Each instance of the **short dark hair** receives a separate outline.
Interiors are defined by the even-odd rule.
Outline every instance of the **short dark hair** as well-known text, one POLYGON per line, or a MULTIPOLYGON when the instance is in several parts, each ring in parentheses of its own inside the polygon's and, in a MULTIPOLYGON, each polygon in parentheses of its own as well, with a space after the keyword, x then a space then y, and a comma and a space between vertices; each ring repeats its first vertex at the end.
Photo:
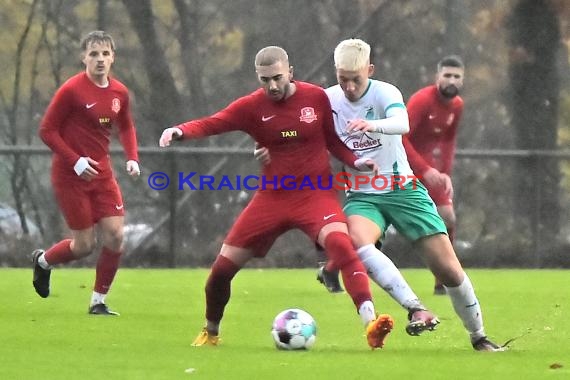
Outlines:
POLYGON ((456 55, 449 55, 444 57, 438 62, 437 67, 437 71, 439 72, 444 67, 455 67, 459 68, 464 69, 464 65, 463 61, 460 56, 456 55))
POLYGON ((255 66, 270 66, 278 62, 284 62, 288 65, 289 60, 287 52, 282 48, 278 46, 267 46, 258 52, 255 57, 255 66))
POLYGON ((82 51, 86 51, 89 45, 93 43, 100 43, 109 44, 112 51, 115 51, 115 43, 113 39, 110 34, 109 34, 104 31, 96 30, 98 31, 93 31, 87 34, 82 40, 80 44, 82 51))

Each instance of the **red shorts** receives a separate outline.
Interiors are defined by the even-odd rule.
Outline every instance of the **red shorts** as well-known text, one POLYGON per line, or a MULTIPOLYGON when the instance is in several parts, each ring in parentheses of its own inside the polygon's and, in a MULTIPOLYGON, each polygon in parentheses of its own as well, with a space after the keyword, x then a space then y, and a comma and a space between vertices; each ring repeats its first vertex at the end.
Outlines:
POLYGON ((325 191, 319 190, 293 191, 280 190, 276 191, 257 191, 251 201, 239 216, 223 243, 237 247, 251 249, 256 257, 264 257, 278 237, 289 230, 297 228, 301 230, 312 240, 316 242, 320 231, 326 225, 332 222, 341 222, 346 223, 346 218, 341 207, 336 190, 325 191))
POLYGON ((67 180, 53 180, 54 192, 57 201, 69 228, 73 230, 82 230, 91 227, 103 217, 116 216, 124 216, 125 213, 121 191, 114 177, 94 180, 88 182, 81 179, 67 180))
POLYGON ((436 187, 432 187, 425 185, 425 186, 428 191, 429 196, 431 197, 434 202, 436 206, 445 206, 454 204, 452 199, 449 195, 449 193, 445 192, 442 186, 436 187))

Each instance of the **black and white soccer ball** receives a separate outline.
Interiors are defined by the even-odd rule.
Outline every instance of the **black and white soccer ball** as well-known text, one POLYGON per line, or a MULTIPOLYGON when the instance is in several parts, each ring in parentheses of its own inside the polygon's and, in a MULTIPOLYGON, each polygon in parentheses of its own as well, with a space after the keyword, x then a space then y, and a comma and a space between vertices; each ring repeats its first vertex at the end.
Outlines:
POLYGON ((272 327, 271 334, 278 349, 287 350, 305 350, 311 348, 314 344, 316 340, 316 335, 317 329, 315 320, 307 311, 295 308, 281 311, 274 319, 272 327))

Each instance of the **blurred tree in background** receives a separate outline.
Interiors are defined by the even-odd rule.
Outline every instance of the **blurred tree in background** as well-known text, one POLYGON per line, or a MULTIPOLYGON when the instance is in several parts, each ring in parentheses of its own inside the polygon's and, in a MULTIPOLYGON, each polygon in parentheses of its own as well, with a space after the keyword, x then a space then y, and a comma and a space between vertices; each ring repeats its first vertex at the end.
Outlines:
MULTIPOLYGON (((561 75, 558 59, 562 43, 560 37, 558 10, 546 0, 520 0, 513 9, 508 23, 509 31, 509 64, 510 90, 508 95, 510 99, 509 108, 515 130, 516 147, 520 149, 540 149, 549 150, 556 149, 558 142, 558 116, 561 75)), ((559 166, 557 159, 531 157, 518 161, 517 169, 518 175, 513 183, 516 194, 518 221, 527 221, 526 216, 533 213, 533 202, 540 201, 543 206, 536 215, 533 215, 532 222, 537 224, 539 235, 545 244, 554 240, 559 231, 559 184, 560 179, 559 166), (529 194, 533 195, 529 202, 529 194)))
MULTIPOLYGON (((207 115, 257 87, 253 67, 253 56, 263 45, 281 45, 289 52, 296 78, 327 86, 335 83, 332 51, 341 38, 362 37, 372 45, 377 78, 396 84, 406 97, 433 81, 437 62, 444 54, 462 54, 467 66, 464 96, 466 107, 458 141, 460 150, 530 149, 559 151, 570 143, 569 4, 562 0, 429 0, 354 0, 275 1, 223 0, 0 0, 0 63, 6 73, 0 79, 0 136, 5 146, 43 146, 36 135, 39 121, 56 88, 82 68, 79 57, 79 39, 93 29, 105 29, 113 35, 118 46, 114 74, 131 88, 140 146, 155 147, 161 129, 182 121, 207 115)), ((466 155, 458 160, 454 176, 459 220, 458 248, 463 260, 472 265, 543 265, 541 259, 567 249, 570 232, 569 188, 570 164, 546 157, 507 158, 466 155), (544 252, 536 259, 537 248, 544 252)), ((117 170, 128 204, 128 223, 146 239, 143 244, 133 243, 137 250, 129 253, 130 264, 183 265, 209 265, 233 219, 248 200, 251 193, 236 191, 151 191, 144 179, 135 183, 122 176, 122 156, 116 156, 117 170)), ((7 154, 0 165, 0 201, 15 208, 22 228, 19 246, 0 247, 0 251, 25 250, 39 241, 30 239, 28 222, 38 226, 42 246, 59 239, 67 231, 53 202, 49 181, 49 161, 45 154, 7 154)), ((258 165, 249 154, 226 153, 185 155, 175 152, 142 155, 144 174, 159 170, 175 176, 178 171, 229 175, 258 173, 258 165)), ((314 262, 307 239, 294 232, 278 242, 272 265, 306 265, 314 262)), ((192 142, 184 146, 208 148, 252 148, 252 141, 245 135, 233 133, 192 142)), ((393 252, 399 264, 415 265, 418 259, 407 257, 408 247, 395 241, 393 252)), ((554 256, 548 263, 567 265, 568 259, 554 256)))

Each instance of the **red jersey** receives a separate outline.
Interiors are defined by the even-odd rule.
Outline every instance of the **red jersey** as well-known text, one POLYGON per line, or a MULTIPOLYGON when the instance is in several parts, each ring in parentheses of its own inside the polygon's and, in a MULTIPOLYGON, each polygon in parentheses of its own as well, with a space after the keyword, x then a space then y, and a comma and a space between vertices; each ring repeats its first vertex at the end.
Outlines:
POLYGON ((426 170, 432 167, 443 173, 450 175, 452 170, 456 145, 456 138, 458 126, 462 115, 464 102, 461 97, 457 96, 448 101, 444 101, 435 84, 423 88, 412 95, 407 104, 407 108, 410 124, 410 130, 403 140, 409 163, 416 175, 422 176, 426 170))
POLYGON ((224 109, 211 116, 177 125, 183 132, 183 138, 198 138, 238 130, 246 132, 259 144, 269 149, 271 156, 271 162, 263 167, 262 175, 268 181, 275 179, 275 184, 268 183, 266 188, 279 189, 283 178, 287 177, 287 183, 300 183, 309 179, 316 189, 319 179, 323 186, 327 186, 332 175, 327 150, 344 163, 353 168, 356 156, 344 145, 335 132, 330 102, 323 89, 317 86, 304 82, 295 81, 296 92, 284 101, 276 102, 268 98, 262 88, 236 100, 224 109))
POLYGON ((106 178, 112 176, 112 172, 109 151, 110 137, 114 124, 118 127, 119 139, 125 151, 126 159, 138 161, 136 134, 130 110, 128 90, 122 83, 109 77, 109 85, 104 88, 99 87, 90 80, 84 71, 70 78, 58 89, 46 111, 41 123, 39 133, 42 140, 54 153, 52 171, 52 176, 60 178, 78 178, 73 168, 79 157, 90 157, 100 163, 95 169, 99 172, 99 178, 106 178))

